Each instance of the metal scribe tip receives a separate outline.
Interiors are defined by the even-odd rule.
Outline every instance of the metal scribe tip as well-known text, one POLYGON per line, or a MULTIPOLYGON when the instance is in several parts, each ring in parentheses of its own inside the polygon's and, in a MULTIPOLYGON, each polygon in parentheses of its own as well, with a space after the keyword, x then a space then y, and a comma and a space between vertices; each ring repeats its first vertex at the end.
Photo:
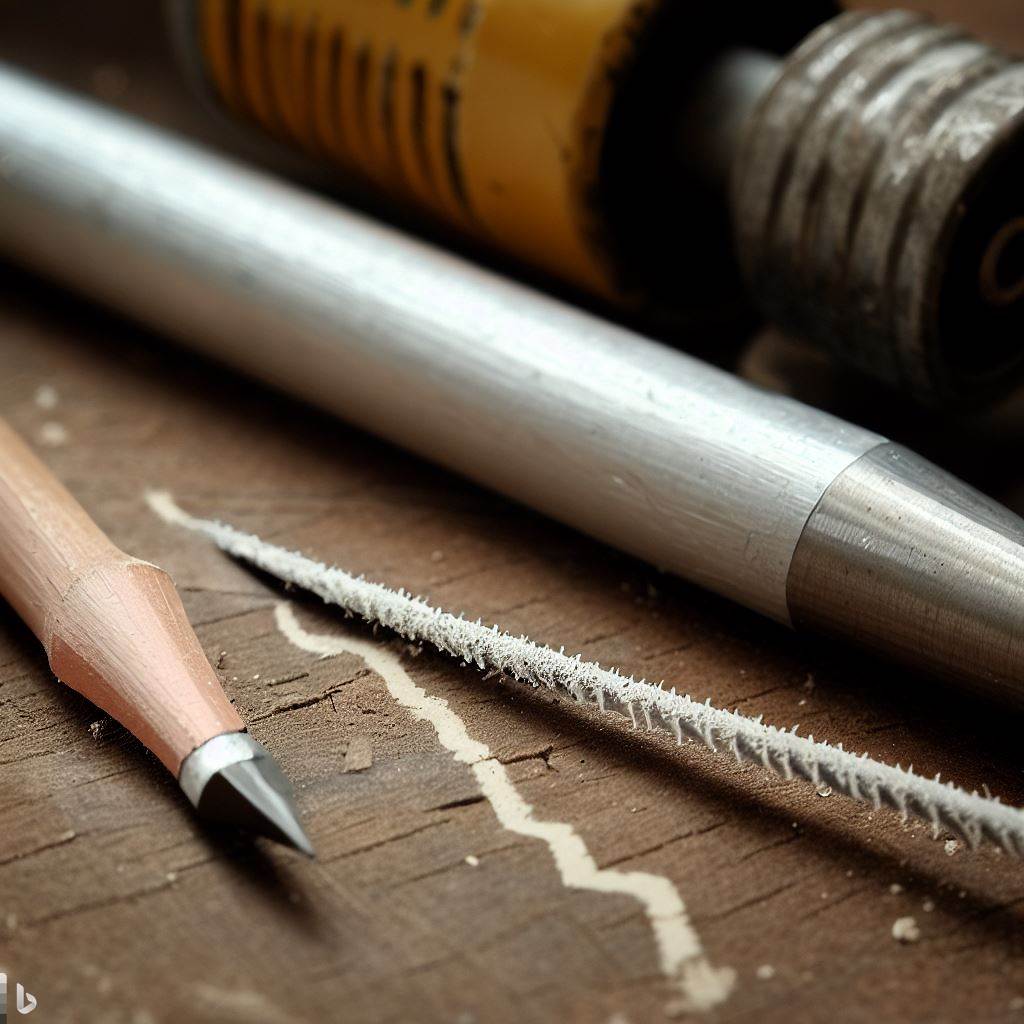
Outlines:
POLYGON ((292 847, 310 857, 315 856, 313 848, 299 821, 291 786, 267 750, 244 731, 215 736, 194 750, 184 761, 179 776, 179 785, 202 816, 221 824, 235 825, 292 847))

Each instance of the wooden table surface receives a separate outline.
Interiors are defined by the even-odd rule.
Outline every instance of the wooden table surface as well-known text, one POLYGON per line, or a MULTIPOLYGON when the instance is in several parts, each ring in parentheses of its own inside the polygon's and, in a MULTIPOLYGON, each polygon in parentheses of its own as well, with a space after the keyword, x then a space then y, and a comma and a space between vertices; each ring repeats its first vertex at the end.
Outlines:
MULTIPOLYGON (((1024 802, 1017 714, 990 708, 891 668, 797 636, 172 346, 6 267, 0 276, 0 408, 122 548, 169 569, 229 695, 293 780, 319 857, 311 863, 275 846, 209 831, 193 816, 171 777, 124 731, 53 680, 35 640, 6 607, 0 608, 0 968, 39 999, 32 1021, 163 1022, 639 1022, 686 1017, 682 988, 662 971, 666 944, 635 895, 597 890, 616 873, 644 873, 659 892, 686 904, 686 934, 731 992, 700 1021, 991 1021, 1024 1019, 1024 868, 993 849, 970 852, 916 824, 724 763, 705 751, 632 731, 627 724, 399 645, 234 564, 201 539, 158 520, 143 499, 148 488, 168 489, 189 512, 212 515, 373 578, 426 594, 438 604, 685 690, 873 755, 1024 802), (282 601, 306 632, 375 644, 391 671, 446 702, 470 738, 486 745, 535 822, 562 823, 535 839, 481 794, 475 775, 355 652, 323 658, 299 648, 281 626, 282 601), (552 855, 577 836, 602 874, 566 875, 552 855), (918 941, 896 942, 893 924, 914 917, 918 941)), ((983 418, 930 419, 850 382, 771 337, 760 337, 741 358, 744 371, 890 431, 1024 511, 1024 396, 983 418)), ((45 6, 65 13, 61 77, 172 124, 185 115, 162 62, 130 63, 148 13, 137 9, 117 33, 97 30, 83 4, 25 5, 0 17, 3 55, 55 68, 40 23, 45 6)))

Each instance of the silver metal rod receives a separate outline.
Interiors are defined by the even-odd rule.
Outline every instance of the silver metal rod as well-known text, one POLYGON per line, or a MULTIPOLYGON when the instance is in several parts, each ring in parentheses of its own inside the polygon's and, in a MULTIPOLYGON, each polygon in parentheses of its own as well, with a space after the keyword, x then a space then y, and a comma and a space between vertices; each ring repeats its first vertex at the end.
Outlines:
MULTIPOLYGON (((788 591, 791 565, 811 515, 839 479, 886 439, 708 366, 301 191, 121 116, 0 67, 0 246, 6 253, 188 344, 638 556, 784 622, 805 616, 788 591)), ((931 642, 926 611, 902 630, 910 640, 893 649, 906 660, 944 671, 950 659, 931 642)), ((992 663, 970 665, 968 677, 1022 679, 1016 634, 992 663)), ((842 586, 816 548, 803 560, 799 602, 818 589, 842 586)), ((820 626, 886 648, 885 607, 879 607, 874 633, 854 614, 848 631, 840 611, 820 626)), ((901 593, 874 591, 871 599, 900 608, 901 593)), ((915 534, 883 555, 898 562, 901 544, 928 544, 915 534)))

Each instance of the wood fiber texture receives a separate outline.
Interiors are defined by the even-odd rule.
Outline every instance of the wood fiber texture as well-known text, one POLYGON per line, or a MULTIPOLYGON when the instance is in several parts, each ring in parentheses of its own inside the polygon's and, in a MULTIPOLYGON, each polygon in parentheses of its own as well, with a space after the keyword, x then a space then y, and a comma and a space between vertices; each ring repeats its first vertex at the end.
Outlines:
MULTIPOLYGON (((158 520, 142 497, 147 488, 167 488, 189 512, 221 517, 244 529, 570 651, 802 731, 1024 804, 1017 713, 1001 713, 849 651, 806 640, 141 332, 5 267, 0 282, 0 409, 121 548, 170 571, 201 641, 236 708, 292 778, 319 860, 310 863, 278 847, 208 830, 194 816, 170 775, 125 732, 51 677, 40 645, 7 607, 0 608, 0 967, 39 999, 33 1020, 152 1024, 175 1020, 222 1022, 647 1022, 682 1012, 660 968, 650 922, 635 898, 565 887, 546 844, 505 829, 470 771, 353 654, 321 659, 295 646, 278 627, 274 606, 286 599, 305 631, 373 640, 371 632, 232 563, 199 537, 158 520)), ((732 995, 703 1019, 719 1022, 1014 1021, 1024 1012, 1024 866, 991 849, 971 854, 916 825, 732 765, 577 707, 394 644, 413 683, 449 704, 472 739, 488 745, 538 820, 568 823, 600 866, 663 876, 678 890, 709 962, 737 973, 732 995), (913 916, 918 940, 897 942, 893 926, 913 916)), ((746 372, 819 401, 917 448, 1024 512, 1024 395, 984 418, 927 419, 762 336, 745 353, 746 372)), ((158 31, 141 4, 102 42, 75 5, 61 4, 80 43, 60 66, 64 79, 180 126, 187 120, 162 58, 130 64, 139 44, 158 31)), ((34 59, 27 34, 42 4, 0 17, 0 48, 8 58, 34 59)))

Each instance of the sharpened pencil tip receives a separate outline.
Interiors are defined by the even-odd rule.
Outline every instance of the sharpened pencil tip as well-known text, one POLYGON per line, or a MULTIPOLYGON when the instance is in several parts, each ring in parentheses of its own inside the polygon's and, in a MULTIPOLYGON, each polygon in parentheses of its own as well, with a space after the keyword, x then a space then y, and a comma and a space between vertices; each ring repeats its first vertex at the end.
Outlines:
POLYGON ((289 846, 312 858, 315 854, 311 843, 300 822, 290 784, 266 749, 246 733, 232 733, 214 738, 189 755, 182 767, 179 783, 201 815, 220 824, 234 825, 289 846))
POLYGON ((300 823, 288 783, 275 763, 268 757, 241 761, 224 767, 213 774, 205 787, 197 808, 201 815, 217 822, 235 825, 293 847, 310 857, 314 856, 313 848, 300 823))

